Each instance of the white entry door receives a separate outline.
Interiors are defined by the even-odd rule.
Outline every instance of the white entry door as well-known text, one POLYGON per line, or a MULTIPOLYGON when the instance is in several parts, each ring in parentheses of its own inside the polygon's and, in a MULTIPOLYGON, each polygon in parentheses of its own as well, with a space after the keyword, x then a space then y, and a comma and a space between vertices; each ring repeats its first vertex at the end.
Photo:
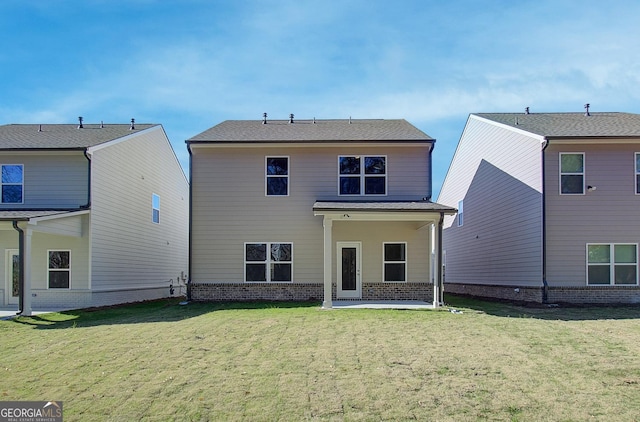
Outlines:
POLYGON ((362 295, 361 262, 361 242, 337 242, 337 298, 340 299, 360 299, 362 295))
POLYGON ((18 304, 19 298, 19 250, 9 249, 6 252, 6 259, 5 290, 7 293, 5 298, 6 304, 18 304))

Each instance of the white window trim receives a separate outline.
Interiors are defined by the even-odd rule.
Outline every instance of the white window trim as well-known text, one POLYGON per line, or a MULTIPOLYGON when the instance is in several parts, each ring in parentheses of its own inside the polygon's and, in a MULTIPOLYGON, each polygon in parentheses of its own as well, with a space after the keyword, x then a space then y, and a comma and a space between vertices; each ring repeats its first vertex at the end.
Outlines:
POLYGON ((24 164, 1 163, 0 166, 0 171, 3 166, 20 166, 22 169, 22 183, 18 184, 19 183, 3 183, 0 179, 0 204, 24 204, 25 195, 24 194, 24 187, 25 177, 24 168, 24 164), (21 185, 21 193, 22 202, 2 202, 2 187, 6 185, 9 186, 21 185))
MULTIPOLYGON (((586 253, 585 258, 586 262, 585 283, 588 286, 637 286, 639 281, 638 266, 638 243, 609 243, 598 242, 594 243, 586 243, 586 253), (615 284, 615 246, 623 246, 626 245, 632 245, 636 247, 636 260, 635 264, 636 270, 636 280, 635 284, 615 284), (609 267, 610 275, 610 284, 589 284, 589 275, 588 273, 590 265, 597 266, 603 266, 607 265, 609 267), (608 245, 610 248, 610 262, 606 264, 589 263, 589 247, 594 245, 608 245)), ((633 265, 631 264, 625 264, 621 263, 620 265, 633 265)))
POLYGON ((293 242, 288 241, 272 242, 257 241, 253 242, 244 242, 243 249, 244 264, 243 271, 243 279, 245 283, 271 283, 275 284, 280 283, 292 283, 294 279, 294 246, 293 242), (291 267, 291 280, 287 281, 271 281, 271 277, 270 264, 275 262, 286 263, 290 263, 291 267), (247 261, 246 256, 246 244, 265 244, 267 248, 267 252, 266 261, 247 261), (291 261, 271 261, 270 249, 272 244, 291 244, 291 261), (264 263, 266 267, 266 281, 248 281, 247 278, 246 268, 248 263, 255 264, 264 263))
POLYGON ((457 224, 458 227, 462 227, 464 223, 464 200, 460 200, 459 202, 458 200, 458 209, 456 218, 457 224))
POLYGON ((636 195, 640 195, 640 193, 638 193, 638 177, 640 174, 640 168, 638 168, 637 163, 639 155, 640 157, 640 152, 635 152, 634 155, 634 161, 633 166, 635 171, 634 172, 634 181, 635 193, 636 195))
POLYGON ((265 173, 264 186, 264 192, 266 197, 288 197, 290 194, 290 185, 291 163, 290 156, 270 155, 265 157, 265 168, 264 175, 265 173), (268 178, 287 178, 287 195, 268 195, 268 178), (271 158, 287 158, 287 175, 268 175, 268 160, 271 158))
POLYGON ((72 257, 71 250, 67 249, 47 249, 46 262, 47 284, 47 290, 72 290, 72 275, 71 271, 72 267, 72 257), (52 269, 48 266, 50 265, 49 256, 50 252, 69 252, 69 270, 63 269, 52 269), (50 272, 52 271, 61 272, 66 271, 69 275, 69 287, 65 289, 66 288, 50 288, 50 272))
POLYGON ((337 184, 337 190, 338 196, 349 197, 359 197, 363 196, 370 197, 381 197, 388 196, 388 177, 389 173, 388 168, 388 159, 387 155, 379 154, 369 154, 365 155, 357 154, 344 154, 338 156, 338 160, 337 171, 338 175, 337 184), (385 172, 384 176, 385 184, 385 194, 365 194, 365 177, 384 177, 381 175, 365 175, 364 159, 368 157, 383 157, 385 161, 385 172), (340 180, 341 177, 356 177, 355 175, 344 175, 340 173, 340 159, 344 157, 355 157, 360 159, 360 174, 356 176, 360 178, 360 194, 344 194, 340 193, 340 189, 341 185, 340 180))
POLYGON ((155 224, 160 224, 160 211, 161 207, 160 203, 161 199, 159 195, 154 193, 152 193, 152 223, 155 224), (158 221, 155 221, 154 216, 154 211, 158 210, 158 221), (158 206, 157 209, 154 205, 154 200, 157 196, 158 200, 158 206))
POLYGON ((558 165, 559 175, 558 182, 559 194, 563 196, 569 196, 586 195, 586 154, 583 152, 559 152, 559 158, 558 165), (565 155, 578 155, 578 154, 582 155, 583 167, 583 171, 580 173, 562 173, 562 156, 565 155), (582 175, 582 193, 562 193, 562 175, 582 175))
POLYGON ((408 283, 408 245, 406 241, 389 241, 387 242, 383 242, 382 247, 382 283, 408 283), (385 256, 385 244, 404 244, 405 257, 404 261, 386 261, 385 256), (404 281, 390 281, 386 280, 385 265, 388 263, 393 264, 404 263, 404 281))

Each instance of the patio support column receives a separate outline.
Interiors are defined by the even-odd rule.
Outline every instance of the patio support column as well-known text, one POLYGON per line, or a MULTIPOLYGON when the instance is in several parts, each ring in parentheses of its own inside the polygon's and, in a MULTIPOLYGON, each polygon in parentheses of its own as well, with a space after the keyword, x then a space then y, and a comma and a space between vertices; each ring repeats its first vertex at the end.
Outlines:
POLYGON ((31 263, 32 235, 33 231, 28 225, 24 233, 24 249, 23 266, 24 264, 23 305, 21 315, 27 316, 31 316, 32 312, 31 297, 32 297, 31 288, 31 263))
POLYGON ((322 307, 324 309, 332 309, 332 220, 325 215, 323 220, 324 258, 324 270, 323 274, 324 290, 324 297, 322 307))
POLYGON ((436 308, 444 304, 444 299, 443 292, 444 288, 443 283, 444 282, 442 273, 443 259, 442 261, 443 249, 442 240, 443 228, 444 214, 441 214, 437 225, 435 228, 435 236, 436 240, 435 244, 436 248, 436 262, 434 286, 434 291, 433 306, 436 308))

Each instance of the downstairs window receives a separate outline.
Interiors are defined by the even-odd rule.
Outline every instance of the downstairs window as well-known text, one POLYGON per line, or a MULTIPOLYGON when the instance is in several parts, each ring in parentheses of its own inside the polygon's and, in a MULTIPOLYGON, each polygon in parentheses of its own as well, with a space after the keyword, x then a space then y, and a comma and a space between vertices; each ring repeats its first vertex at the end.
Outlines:
POLYGON ((292 243, 245 243, 245 282, 292 282, 292 243))
POLYGON ((638 261, 637 248, 637 244, 587 244, 587 285, 638 285, 638 274, 637 267, 638 261))

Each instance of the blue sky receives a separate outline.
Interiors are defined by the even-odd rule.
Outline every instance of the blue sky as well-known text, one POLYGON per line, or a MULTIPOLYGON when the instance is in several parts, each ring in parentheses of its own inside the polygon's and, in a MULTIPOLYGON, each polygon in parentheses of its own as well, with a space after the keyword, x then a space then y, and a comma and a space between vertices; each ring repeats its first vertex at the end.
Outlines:
POLYGON ((172 0, 1 0, 0 5, 0 123, 76 123, 79 115, 88 123, 127 123, 133 117, 140 123, 162 123, 185 170, 189 159, 183 141, 226 119, 260 119, 264 111, 273 119, 283 119, 293 112, 297 118, 404 118, 437 140, 434 155, 434 199, 439 190, 469 113, 482 112, 519 112, 529 105, 532 112, 583 111, 583 105, 590 102, 592 111, 640 112, 640 1, 553 0, 489 1, 461 0, 316 0, 312 1, 172 0))

